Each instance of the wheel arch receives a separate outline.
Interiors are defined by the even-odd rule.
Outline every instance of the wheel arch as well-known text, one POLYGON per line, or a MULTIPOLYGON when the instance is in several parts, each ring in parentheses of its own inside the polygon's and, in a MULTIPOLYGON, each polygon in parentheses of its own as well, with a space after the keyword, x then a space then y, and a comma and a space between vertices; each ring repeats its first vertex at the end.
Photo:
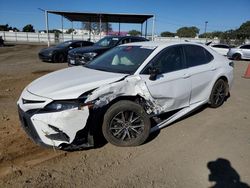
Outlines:
POLYGON ((216 78, 211 85, 210 90, 209 98, 208 99, 208 103, 210 103, 210 97, 213 87, 217 81, 221 79, 227 83, 227 87, 226 94, 227 96, 229 92, 229 85, 228 84, 229 80, 226 75, 222 75, 224 74, 217 76, 216 78))

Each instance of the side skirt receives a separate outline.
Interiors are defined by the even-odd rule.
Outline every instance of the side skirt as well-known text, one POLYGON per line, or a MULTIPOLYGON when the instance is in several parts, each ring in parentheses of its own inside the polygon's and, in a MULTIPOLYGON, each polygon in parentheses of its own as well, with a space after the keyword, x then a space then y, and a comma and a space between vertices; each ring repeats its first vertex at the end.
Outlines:
POLYGON ((151 133, 160 129, 168 125, 177 120, 185 115, 186 115, 192 112, 199 107, 204 104, 208 102, 206 101, 202 101, 191 105, 188 107, 184 108, 171 116, 165 120, 164 120, 160 123, 153 127, 152 127, 150 131, 151 133))

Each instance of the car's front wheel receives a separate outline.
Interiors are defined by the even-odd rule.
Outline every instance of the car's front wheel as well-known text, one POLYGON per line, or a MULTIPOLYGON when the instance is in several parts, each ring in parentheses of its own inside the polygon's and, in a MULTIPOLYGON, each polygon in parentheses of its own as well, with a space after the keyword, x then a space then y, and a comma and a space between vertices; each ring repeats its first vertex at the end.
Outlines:
POLYGON ((220 80, 217 80, 213 87, 212 92, 211 90, 210 101, 210 107, 215 108, 216 108, 222 105, 224 102, 227 94, 228 86, 227 82, 226 82, 222 79, 218 79, 220 80))
POLYGON ((104 116, 102 128, 103 134, 107 141, 114 145, 119 146, 135 146, 140 145, 145 142, 148 137, 150 132, 151 124, 150 120, 147 114, 143 108, 138 104, 134 102, 126 100, 124 100, 116 103, 111 106, 107 111, 104 116))

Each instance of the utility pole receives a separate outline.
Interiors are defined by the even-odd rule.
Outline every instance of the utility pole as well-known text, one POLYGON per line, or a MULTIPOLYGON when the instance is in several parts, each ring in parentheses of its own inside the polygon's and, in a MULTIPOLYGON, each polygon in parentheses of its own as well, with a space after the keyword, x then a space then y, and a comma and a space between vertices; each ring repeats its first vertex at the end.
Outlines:
POLYGON ((206 44, 207 42, 207 34, 206 33, 208 21, 205 21, 205 33, 204 31, 206 38, 206 44))

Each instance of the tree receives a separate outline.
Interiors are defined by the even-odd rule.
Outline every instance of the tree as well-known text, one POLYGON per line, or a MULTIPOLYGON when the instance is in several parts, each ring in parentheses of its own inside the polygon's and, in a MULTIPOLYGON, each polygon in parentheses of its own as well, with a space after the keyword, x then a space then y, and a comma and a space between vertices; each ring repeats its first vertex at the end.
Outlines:
POLYGON ((176 34, 178 35, 176 36, 183 37, 189 37, 193 38, 199 33, 199 29, 198 28, 193 26, 194 27, 183 27, 178 29, 176 34))
POLYGON ((235 33, 238 39, 243 38, 243 39, 250 38, 250 21, 248 21, 244 23, 236 30, 235 29, 235 33))
POLYGON ((7 24, 5 25, 0 25, 0 31, 7 31, 12 30, 12 27, 8 27, 10 26, 7 24))
POLYGON ((75 31, 75 30, 71 28, 67 30, 66 33, 66 34, 70 34, 75 31))
MULTIPOLYGON (((100 23, 98 22, 91 22, 93 23, 88 22, 84 22, 83 25, 83 29, 87 30, 91 30, 91 33, 97 35, 99 34, 100 27, 100 23)), ((108 32, 112 31, 112 25, 109 23, 102 23, 101 26, 101 31, 104 32, 108 33, 108 32)))
POLYGON ((212 39, 216 37, 218 38, 222 38, 223 34, 223 32, 221 31, 215 31, 213 32, 209 32, 200 34, 199 37, 200 38, 208 38, 212 39))
POLYGON ((34 27, 33 29, 33 25, 29 24, 25 26, 24 26, 22 31, 25 32, 35 32, 34 27))
POLYGON ((136 30, 130 30, 128 33, 129 35, 134 36, 140 36, 141 34, 141 32, 136 30))
POLYGON ((164 31, 166 32, 162 32, 161 35, 160 33, 161 37, 175 37, 175 33, 173 33, 168 31, 164 31))

